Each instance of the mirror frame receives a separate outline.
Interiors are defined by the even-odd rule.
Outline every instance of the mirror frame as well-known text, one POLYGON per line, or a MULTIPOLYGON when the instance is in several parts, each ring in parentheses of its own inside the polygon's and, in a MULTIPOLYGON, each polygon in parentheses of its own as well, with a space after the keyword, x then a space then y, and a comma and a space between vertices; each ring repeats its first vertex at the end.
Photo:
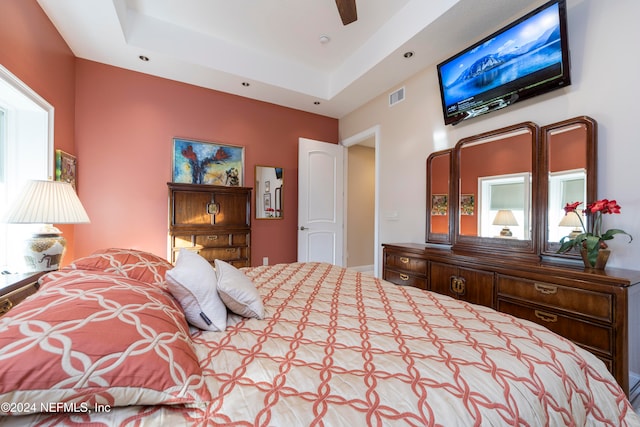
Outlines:
POLYGON ((284 203, 283 198, 284 176, 284 168, 276 166, 264 165, 255 165, 254 171, 255 193, 255 203, 254 216, 256 220, 282 220, 284 217, 284 203), (269 217, 258 217, 258 206, 262 206, 261 200, 264 196, 266 190, 260 186, 258 180, 258 168, 277 169, 282 169, 281 185, 275 188, 274 184, 270 184, 269 194, 273 194, 272 208, 280 211, 279 216, 269 217), (279 195, 279 209, 277 205, 278 199, 278 193, 279 195))
POLYGON ((452 208, 453 197, 452 186, 452 178, 454 155, 453 149, 447 149, 431 153, 426 162, 426 230, 426 243, 451 244, 454 224, 453 223, 454 216, 452 208), (432 190, 433 172, 433 160, 443 156, 449 156, 449 162, 448 173, 446 179, 448 180, 447 191, 447 211, 448 219, 447 223, 448 233, 433 233, 431 230, 431 220, 432 198, 433 194, 432 190))
POLYGON ((452 200, 456 200, 452 207, 452 215, 454 219, 454 236, 453 249, 462 252, 480 252, 485 254, 504 255, 507 250, 510 257, 530 258, 538 256, 540 213, 540 195, 536 188, 532 188, 530 209, 531 221, 531 238, 527 240, 522 240, 463 235, 460 234, 460 192, 461 152, 465 145, 476 143, 486 140, 499 139, 501 135, 507 135, 520 131, 531 132, 531 179, 532 187, 539 183, 539 161, 540 155, 539 128, 534 122, 524 122, 518 124, 483 133, 462 139, 457 143, 454 150, 453 175, 453 183, 452 200))
MULTIPOLYGON (((563 254, 556 253, 560 246, 559 242, 548 242, 548 233, 549 178, 549 145, 552 134, 564 128, 569 128, 578 125, 585 125, 586 129, 586 184, 587 186, 585 203, 590 203, 597 200, 597 122, 593 119, 587 116, 579 116, 541 127, 542 148, 543 148, 540 160, 540 210, 543 214, 541 220, 542 227, 540 234, 541 238, 540 247, 542 248, 541 255, 546 256, 569 259, 581 259, 580 254, 574 251, 570 251, 563 254)), ((587 206, 580 206, 583 209, 587 206)), ((590 223, 586 225, 590 228, 590 223)))

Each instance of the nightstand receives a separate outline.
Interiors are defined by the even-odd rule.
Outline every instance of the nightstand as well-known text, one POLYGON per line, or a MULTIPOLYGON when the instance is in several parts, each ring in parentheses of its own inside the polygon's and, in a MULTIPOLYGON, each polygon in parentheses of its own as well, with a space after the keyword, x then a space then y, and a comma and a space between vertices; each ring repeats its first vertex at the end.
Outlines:
POLYGON ((0 316, 6 314, 11 308, 19 303, 28 296, 36 292, 39 286, 38 279, 47 272, 32 272, 27 273, 0 275, 0 316))

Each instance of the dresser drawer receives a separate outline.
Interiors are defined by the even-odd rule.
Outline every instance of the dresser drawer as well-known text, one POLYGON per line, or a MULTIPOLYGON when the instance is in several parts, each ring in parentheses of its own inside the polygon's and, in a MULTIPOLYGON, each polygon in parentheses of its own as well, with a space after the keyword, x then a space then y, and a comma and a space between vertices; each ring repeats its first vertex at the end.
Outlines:
POLYGON ((391 270, 385 270, 385 280, 389 281, 397 285, 406 286, 410 286, 415 287, 426 290, 427 286, 426 280, 425 278, 416 276, 411 274, 403 273, 391 270))
POLYGON ((226 247, 222 248, 198 248, 198 253, 204 258, 212 262, 216 259, 225 260, 225 261, 230 260, 243 258, 242 252, 243 254, 242 248, 236 247, 226 247))
POLYGON ((528 320, 544 326, 587 349, 607 356, 612 355, 613 345, 613 334, 611 328, 581 320, 574 317, 565 316, 561 312, 519 304, 498 298, 498 311, 513 315, 520 318, 528 320))
POLYGON ((609 294, 535 281, 527 280, 498 274, 498 295, 545 305, 554 308, 565 310, 569 312, 607 322, 613 322, 613 296, 609 294))
POLYGON ((385 262, 385 267, 400 269, 405 271, 414 273, 417 275, 426 276, 427 270, 427 261, 424 259, 405 256, 391 253, 386 255, 385 262))
POLYGON ((219 234, 195 235, 195 245, 203 247, 215 247, 238 246, 247 245, 247 233, 221 233, 219 234))
POLYGON ((195 235, 195 242, 196 246, 201 247, 207 248, 214 247, 226 247, 230 245, 230 235, 226 233, 222 234, 195 235))

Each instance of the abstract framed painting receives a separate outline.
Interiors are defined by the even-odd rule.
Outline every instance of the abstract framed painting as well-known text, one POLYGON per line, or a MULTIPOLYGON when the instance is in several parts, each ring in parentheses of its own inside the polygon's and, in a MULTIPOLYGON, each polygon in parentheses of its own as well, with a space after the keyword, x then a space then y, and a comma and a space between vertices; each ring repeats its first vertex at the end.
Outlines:
POLYGON ((172 181, 176 183, 184 183, 229 186, 244 186, 244 147, 178 138, 173 138, 172 170, 172 181))

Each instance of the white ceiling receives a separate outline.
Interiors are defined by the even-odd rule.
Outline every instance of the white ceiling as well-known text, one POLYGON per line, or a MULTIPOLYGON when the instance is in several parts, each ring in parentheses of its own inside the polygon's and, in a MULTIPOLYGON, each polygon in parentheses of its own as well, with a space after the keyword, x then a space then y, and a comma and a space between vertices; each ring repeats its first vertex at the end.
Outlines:
POLYGON ((358 21, 343 27, 333 0, 39 0, 40 5, 77 57, 327 116, 340 118, 382 93, 393 91, 404 80, 428 66, 436 64, 495 30, 512 19, 531 11, 544 0, 357 0, 358 21), (416 53, 407 60, 403 55, 407 50, 416 53), (324 44, 319 41, 323 34, 331 40, 324 44), (149 62, 140 61, 139 55, 148 56, 149 62))

